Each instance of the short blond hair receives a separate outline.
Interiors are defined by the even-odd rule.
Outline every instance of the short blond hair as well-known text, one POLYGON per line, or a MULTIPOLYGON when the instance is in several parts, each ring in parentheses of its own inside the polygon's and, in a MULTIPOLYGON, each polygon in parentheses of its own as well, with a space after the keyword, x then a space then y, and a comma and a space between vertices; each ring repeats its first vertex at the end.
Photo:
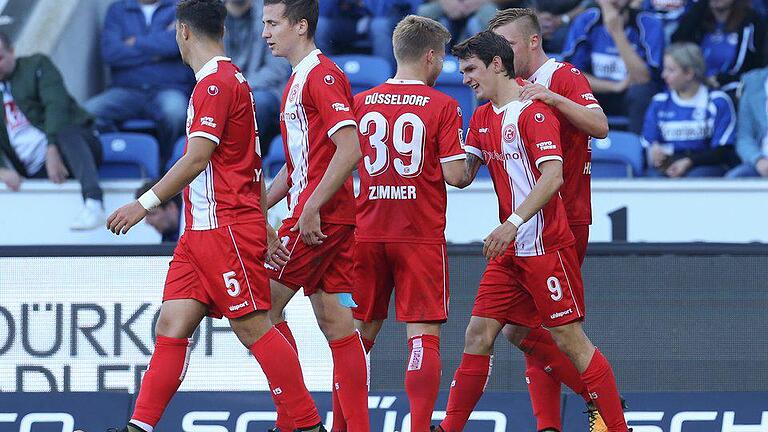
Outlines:
POLYGON ((408 15, 399 22, 395 28, 392 36, 394 56, 398 62, 412 63, 417 61, 430 49, 437 51, 444 48, 451 38, 450 32, 443 25, 436 21, 428 18, 415 15, 408 15))
POLYGON ((706 64, 700 47, 696 44, 689 42, 679 42, 669 45, 665 50, 665 55, 669 56, 685 71, 692 71, 694 74, 694 79, 700 83, 706 81, 706 64))
POLYGON ((496 12, 489 22, 488 29, 493 30, 505 25, 522 19, 525 24, 524 28, 527 30, 527 37, 536 34, 541 35, 541 28, 535 11, 530 8, 508 8, 496 12))

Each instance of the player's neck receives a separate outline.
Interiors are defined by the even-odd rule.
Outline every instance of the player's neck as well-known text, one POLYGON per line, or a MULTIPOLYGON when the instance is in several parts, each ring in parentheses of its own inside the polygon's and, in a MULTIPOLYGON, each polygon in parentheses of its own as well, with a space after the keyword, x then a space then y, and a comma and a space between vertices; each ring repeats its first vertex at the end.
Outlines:
POLYGON ((298 44, 295 48, 286 58, 292 67, 295 67, 305 58, 313 51, 317 48, 313 40, 307 39, 298 44))
POLYGON ((550 59, 543 50, 539 50, 534 53, 530 66, 530 70, 525 72, 525 79, 529 79, 535 73, 550 59))
POLYGON ((677 91, 676 92, 680 98, 680 99, 685 100, 689 100, 695 97, 699 90, 702 84, 697 82, 693 82, 687 86, 677 91))
POLYGON ((200 43, 191 51, 189 64, 196 75, 204 65, 213 58, 219 56, 224 56, 224 50, 221 44, 215 42, 211 43, 200 43))
POLYGON ((505 78, 500 78, 500 80, 505 80, 499 82, 495 96, 490 98, 493 105, 499 108, 503 107, 513 101, 520 99, 520 86, 516 83, 514 79, 509 80, 505 78))
POLYGON ((425 83, 427 82, 427 73, 420 70, 420 68, 407 65, 398 65, 396 73, 393 79, 400 80, 416 80, 425 83))

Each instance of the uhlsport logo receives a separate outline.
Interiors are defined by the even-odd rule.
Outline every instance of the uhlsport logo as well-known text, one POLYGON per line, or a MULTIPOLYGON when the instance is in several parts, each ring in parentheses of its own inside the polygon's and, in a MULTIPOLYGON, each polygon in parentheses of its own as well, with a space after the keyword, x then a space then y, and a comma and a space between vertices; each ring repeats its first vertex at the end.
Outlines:
POLYGON ((216 96, 219 92, 219 90, 217 86, 215 85, 210 85, 207 90, 208 94, 212 96, 216 96))

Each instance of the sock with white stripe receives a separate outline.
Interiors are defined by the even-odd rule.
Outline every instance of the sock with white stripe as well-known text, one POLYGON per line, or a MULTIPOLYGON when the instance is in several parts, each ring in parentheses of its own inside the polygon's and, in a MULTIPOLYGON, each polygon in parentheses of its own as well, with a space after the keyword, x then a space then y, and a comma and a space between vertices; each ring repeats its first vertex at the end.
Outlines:
POLYGON ((431 423, 431 417, 439 390, 441 374, 441 365, 439 341, 439 337, 434 335, 418 335, 409 339, 409 358, 405 378, 405 388, 409 399, 411 415, 411 431, 428 431, 431 423))
POLYGON ((149 432, 156 426, 169 402, 179 387, 185 375, 189 357, 189 339, 170 338, 158 335, 152 357, 148 369, 144 375, 131 420, 131 423, 149 432))

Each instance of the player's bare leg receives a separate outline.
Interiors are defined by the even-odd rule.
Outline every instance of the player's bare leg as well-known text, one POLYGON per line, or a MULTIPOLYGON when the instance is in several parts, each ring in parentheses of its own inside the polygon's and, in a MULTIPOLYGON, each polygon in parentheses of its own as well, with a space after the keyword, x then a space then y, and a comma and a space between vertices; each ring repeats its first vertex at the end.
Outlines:
POLYGON ((581 320, 561 326, 550 328, 551 334, 561 351, 569 357, 580 374, 590 393, 592 399, 606 424, 609 432, 626 432, 628 428, 624 418, 622 404, 617 388, 615 377, 611 367, 607 360, 591 342, 583 330, 581 320))
POLYGON ((461 363, 454 376, 446 410, 446 417, 439 426, 446 432, 459 432, 463 430, 470 415, 483 393, 491 372, 492 364, 492 353, 494 341, 504 325, 495 319, 472 316, 465 333, 465 343, 464 352, 461 363))
POLYGON ((319 326, 328 341, 331 348, 334 364, 334 377, 333 386, 337 392, 344 418, 349 432, 366 432, 370 430, 370 426, 367 403, 368 381, 368 367, 366 354, 361 336, 355 329, 351 310, 339 302, 338 295, 319 290, 309 297, 319 326))
MULTIPOLYGON (((285 318, 284 309, 296 293, 295 291, 276 281, 270 280, 270 286, 272 306, 268 313, 271 322, 275 327, 282 334, 298 354, 297 346, 295 339, 285 318)), ((276 429, 283 432, 295 430, 295 426, 285 407, 280 403, 276 395, 271 394, 276 407, 277 414, 276 429)))
POLYGON ((207 306, 195 300, 190 299, 166 300, 162 305, 158 321, 155 329, 157 337, 153 354, 147 371, 144 375, 133 413, 127 430, 139 430, 151 432, 159 421, 170 400, 177 390, 183 380, 189 358, 189 339, 192 335, 207 312, 207 306))

